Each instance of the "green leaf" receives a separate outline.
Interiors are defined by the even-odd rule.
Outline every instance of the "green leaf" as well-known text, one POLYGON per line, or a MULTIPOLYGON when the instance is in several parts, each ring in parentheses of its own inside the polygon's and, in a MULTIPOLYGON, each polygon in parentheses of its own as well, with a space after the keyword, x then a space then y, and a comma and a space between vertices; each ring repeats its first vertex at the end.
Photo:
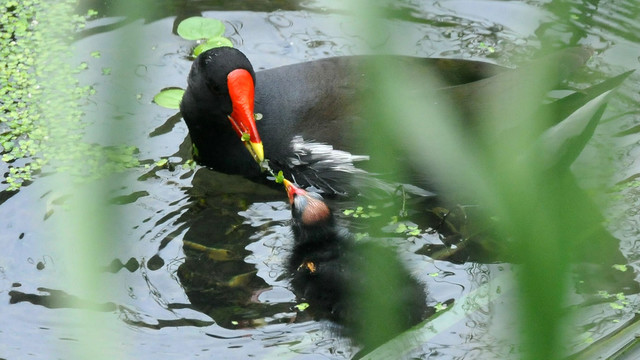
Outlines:
POLYGON ((623 272, 626 272, 627 270, 627 266, 623 264, 614 264, 612 267, 616 270, 623 272))
POLYGON ((370 236, 369 235, 369 234, 365 232, 366 233, 356 233, 355 235, 355 239, 356 241, 360 241, 370 236))
POLYGON ((225 37, 220 36, 209 39, 205 42, 195 47, 193 51, 193 55, 196 56, 200 55, 201 53, 213 48, 222 47, 233 47, 232 43, 229 39, 225 37))
POLYGON ((175 88, 168 88, 164 89, 154 97, 153 101, 157 104, 163 107, 171 109, 179 109, 179 107, 184 91, 183 89, 175 88))
POLYGON ((609 303, 610 307, 615 310, 620 310, 624 309, 624 306, 620 304, 616 303, 609 303))
POLYGON ((307 303, 301 303, 294 306, 298 311, 303 311, 307 309, 310 305, 307 303))
POLYGON ((196 166, 195 160, 189 159, 182 165, 182 168, 185 170, 194 170, 196 166))
POLYGON ((438 302, 435 306, 435 311, 438 312, 445 310, 448 307, 447 304, 439 303, 438 302))
POLYGON ((199 155, 199 151, 195 144, 192 144, 192 155, 197 158, 199 155))
POLYGON ((395 230, 396 233, 405 233, 403 232, 407 231, 407 226, 403 223, 399 223, 396 229, 395 230))
POLYGON ((284 179, 284 176, 282 171, 279 171, 275 179, 276 183, 283 183, 284 179))
POLYGON ((178 25, 177 32, 181 37, 188 40, 209 39, 222 36, 225 31, 225 26, 220 20, 201 17, 192 17, 184 20, 178 25))

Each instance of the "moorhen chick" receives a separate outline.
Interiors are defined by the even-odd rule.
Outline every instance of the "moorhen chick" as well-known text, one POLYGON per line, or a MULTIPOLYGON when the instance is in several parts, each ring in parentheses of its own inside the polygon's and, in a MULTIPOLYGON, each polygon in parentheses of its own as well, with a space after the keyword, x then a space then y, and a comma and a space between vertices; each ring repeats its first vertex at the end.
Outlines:
MULTIPOLYGON (((344 56, 323 59, 254 72, 251 63, 240 50, 229 47, 219 47, 204 52, 194 60, 188 79, 188 85, 180 105, 182 115, 187 125, 194 148, 194 157, 201 164, 221 172, 240 175, 260 181, 264 180, 259 164, 267 157, 271 168, 283 171, 285 176, 304 186, 313 186, 326 193, 355 195, 367 188, 383 187, 362 167, 378 171, 381 166, 375 167, 377 159, 369 159, 367 147, 356 137, 368 126, 361 99, 374 88, 368 68, 377 56, 344 56), (253 113, 261 114, 262 119, 256 122, 253 113)), ((505 96, 505 102, 524 85, 540 84, 546 92, 582 65, 591 55, 591 51, 583 48, 569 48, 522 66, 515 70, 477 61, 396 56, 384 56, 385 60, 397 67, 409 68, 419 80, 427 71, 438 74, 445 86, 435 90, 456 105, 460 116, 468 127, 480 120, 476 114, 482 113, 487 104, 486 94, 496 89, 505 96), (541 83, 539 69, 557 69, 552 83, 541 83)), ((616 83, 598 85, 544 106, 552 107, 560 117, 548 123, 557 123, 588 101, 620 84, 616 83)), ((402 119, 394 119, 398 124, 402 127, 402 119)), ((396 158, 403 158, 401 151, 396 158)), ((429 101, 421 98, 414 101, 429 101)))
POLYGON ((355 240, 348 230, 338 224, 330 208, 319 193, 306 191, 286 180, 285 185, 291 206, 294 244, 287 263, 287 268, 291 275, 291 285, 299 300, 309 304, 308 312, 318 319, 328 319, 342 325, 342 329, 362 346, 364 352, 372 350, 422 320, 428 315, 424 286, 411 276, 399 259, 395 250, 369 240, 355 240))

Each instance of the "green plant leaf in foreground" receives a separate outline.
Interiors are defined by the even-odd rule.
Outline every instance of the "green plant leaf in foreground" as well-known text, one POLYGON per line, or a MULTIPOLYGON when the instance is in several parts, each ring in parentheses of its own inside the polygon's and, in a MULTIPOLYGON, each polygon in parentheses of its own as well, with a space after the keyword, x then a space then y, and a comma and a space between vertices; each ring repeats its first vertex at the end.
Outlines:
POLYGON ((153 101, 157 104, 163 107, 171 109, 179 109, 180 103, 185 90, 178 88, 167 88, 160 91, 161 92, 154 96, 153 101))
POLYGON ((225 31, 225 27, 223 23, 216 19, 200 17, 192 17, 184 20, 178 25, 177 32, 182 38, 189 40, 210 39, 222 36, 225 31))

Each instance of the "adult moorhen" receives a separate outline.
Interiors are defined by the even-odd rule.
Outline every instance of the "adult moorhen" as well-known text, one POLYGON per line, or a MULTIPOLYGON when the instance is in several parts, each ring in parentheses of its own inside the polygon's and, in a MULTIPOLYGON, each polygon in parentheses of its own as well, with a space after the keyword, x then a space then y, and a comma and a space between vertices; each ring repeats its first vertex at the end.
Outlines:
POLYGON ((288 260, 288 269, 292 276, 291 284, 298 298, 310 305, 306 311, 311 313, 317 318, 329 319, 343 326, 343 330, 360 344, 366 353, 424 319, 428 314, 424 287, 410 275, 399 259, 394 249, 376 243, 371 240, 355 240, 348 230, 337 224, 331 210, 318 193, 308 192, 286 180, 285 185, 291 205, 294 246, 288 260))
MULTIPOLYGON (((314 186, 327 193, 356 194, 366 188, 384 187, 363 169, 363 164, 371 165, 368 170, 379 171, 374 161, 369 161, 368 150, 357 137, 367 125, 361 100, 373 88, 368 70, 375 56, 349 56, 328 58, 255 72, 247 57, 236 48, 220 47, 203 52, 194 60, 188 79, 188 86, 182 100, 180 108, 194 146, 194 156, 201 164, 225 173, 238 174, 255 179, 262 179, 260 162, 266 157, 274 170, 282 170, 285 176, 304 186, 314 186), (262 115, 262 120, 255 122, 254 111, 262 115)), ((585 63, 592 51, 582 48, 568 48, 513 70, 487 63, 464 60, 419 58, 404 56, 384 56, 395 67, 410 67, 419 80, 423 71, 436 72, 446 86, 437 89, 438 93, 452 101, 467 124, 473 124, 488 102, 485 96, 489 89, 505 95, 505 102, 524 85, 539 84, 545 92, 585 63), (558 72, 553 82, 540 84, 540 69, 552 68, 558 72)), ((560 108, 556 113, 567 116, 598 95, 618 85, 619 81, 595 86, 546 106, 560 108)), ((403 119, 393 119, 401 124, 403 119)), ((559 122, 562 118, 550 122, 559 122)))

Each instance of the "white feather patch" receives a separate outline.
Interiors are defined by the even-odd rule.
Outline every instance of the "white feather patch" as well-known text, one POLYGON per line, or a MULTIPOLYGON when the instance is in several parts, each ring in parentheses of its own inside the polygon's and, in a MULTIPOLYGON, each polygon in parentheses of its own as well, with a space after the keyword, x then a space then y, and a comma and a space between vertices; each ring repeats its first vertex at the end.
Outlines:
POLYGON ((311 141, 305 141, 302 136, 296 135, 291 141, 291 147, 295 156, 289 159, 290 164, 296 166, 305 165, 319 171, 325 170, 343 172, 355 174, 356 173, 367 173, 363 170, 358 168, 353 164, 356 162, 370 160, 369 156, 365 155, 354 155, 348 152, 334 149, 332 145, 311 141))

